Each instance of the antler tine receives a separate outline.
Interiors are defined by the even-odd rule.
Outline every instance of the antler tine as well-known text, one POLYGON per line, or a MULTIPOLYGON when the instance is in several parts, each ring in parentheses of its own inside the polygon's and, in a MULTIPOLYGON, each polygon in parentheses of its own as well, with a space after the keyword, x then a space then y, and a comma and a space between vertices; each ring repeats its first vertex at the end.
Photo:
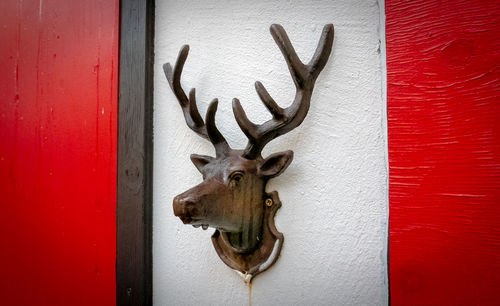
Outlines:
POLYGON ((184 114, 185 120, 189 128, 205 139, 209 139, 205 127, 203 120, 198 111, 196 101, 194 88, 190 91, 188 99, 180 83, 183 68, 189 52, 189 45, 183 45, 180 50, 174 68, 168 63, 163 65, 164 72, 167 78, 168 82, 182 109, 184 114))
POLYGON ((227 142, 223 136, 217 128, 215 124, 215 116, 217 109, 218 104, 218 100, 216 97, 210 104, 207 111, 205 120, 206 124, 206 129, 210 140, 214 145, 216 152, 216 157, 221 156, 229 150, 229 146, 227 142))
POLYGON ((248 118, 244 110, 241 105, 240 101, 236 98, 234 98, 232 102, 233 113, 234 113, 237 122, 241 129, 247 137, 249 139, 249 145, 251 144, 250 143, 256 141, 258 136, 257 132, 258 126, 251 122, 248 118))
POLYGON ((273 24, 270 28, 270 32, 283 55, 287 63, 290 72, 296 86, 299 87, 307 78, 307 69, 298 56, 291 43, 286 32, 282 26, 277 24, 273 24))
POLYGON ((309 69, 315 80, 319 74, 327 63, 330 54, 332 49, 334 37, 334 28, 333 24, 328 24, 323 27, 322 33, 315 52, 311 60, 308 64, 309 69))
POLYGON ((200 136, 212 142, 216 150, 216 154, 219 155, 229 148, 226 140, 218 130, 215 124, 215 113, 217 109, 217 99, 212 100, 207 112, 206 117, 207 125, 203 120, 198 110, 195 95, 195 88, 192 88, 189 93, 189 99, 186 95, 180 83, 183 68, 189 52, 189 45, 182 46, 175 64, 174 68, 168 63, 163 65, 164 72, 170 86, 182 109, 185 120, 188 127, 200 136))
POLYGON ((255 83, 256 90, 261 100, 271 113, 273 118, 260 125, 256 125, 249 120, 238 99, 233 99, 233 110, 237 123, 248 138, 248 143, 242 155, 251 159, 260 156, 263 147, 271 140, 290 131, 302 123, 309 109, 311 96, 315 81, 317 77, 326 64, 332 48, 334 33, 334 29, 332 24, 328 24, 324 26, 322 34, 315 52, 310 62, 306 65, 302 63, 295 51, 283 27, 277 24, 273 24, 270 28, 270 32, 281 51, 285 59, 296 88, 296 95, 292 105, 284 109, 278 106, 260 82, 255 83))
POLYGON ((257 81, 255 85, 256 90, 261 100, 271 113, 275 119, 279 120, 279 119, 283 118, 284 114, 284 109, 280 107, 279 106, 270 95, 267 91, 264 86, 261 82, 257 81))

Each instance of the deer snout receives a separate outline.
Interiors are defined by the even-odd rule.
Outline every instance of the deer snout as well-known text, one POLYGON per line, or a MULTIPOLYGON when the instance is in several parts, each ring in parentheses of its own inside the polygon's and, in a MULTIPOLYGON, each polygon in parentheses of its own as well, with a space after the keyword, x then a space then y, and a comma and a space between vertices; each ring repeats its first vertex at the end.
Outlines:
POLYGON ((173 203, 174 215, 180 218, 184 224, 189 224, 193 222, 193 218, 196 214, 196 210, 195 203, 190 197, 183 194, 180 194, 174 198, 173 203))

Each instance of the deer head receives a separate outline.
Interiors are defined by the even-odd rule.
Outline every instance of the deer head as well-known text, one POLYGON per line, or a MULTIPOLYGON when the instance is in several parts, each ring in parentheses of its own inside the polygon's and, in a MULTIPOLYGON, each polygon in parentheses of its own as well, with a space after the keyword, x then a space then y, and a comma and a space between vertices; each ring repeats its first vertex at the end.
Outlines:
POLYGON ((192 154, 191 160, 203 176, 203 182, 175 197, 173 202, 174 214, 180 218, 183 223, 206 229, 211 226, 216 229, 212 237, 213 244, 222 260, 232 268, 242 273, 247 281, 273 264, 279 255, 284 236, 274 227, 274 216, 281 203, 276 192, 269 193, 265 191, 268 180, 283 173, 293 160, 293 151, 286 151, 272 154, 264 158, 261 154, 262 150, 267 143, 299 126, 303 121, 308 111, 315 81, 328 60, 333 45, 334 29, 332 24, 325 24, 319 43, 311 61, 307 64, 303 64, 297 55, 282 25, 273 24, 270 28, 270 32, 281 51, 286 61, 296 88, 296 94, 293 102, 288 108, 281 108, 273 99, 260 81, 255 83, 256 91, 273 118, 261 124, 254 124, 249 120, 238 99, 233 99, 232 107, 235 118, 239 126, 248 139, 248 144, 244 150, 233 150, 215 125, 215 116, 218 102, 215 98, 209 105, 204 121, 197 108, 194 88, 186 95, 180 84, 181 75, 189 50, 189 45, 182 46, 174 68, 167 62, 163 67, 170 86, 179 102, 187 124, 195 133, 211 142, 215 148, 215 157, 192 154))

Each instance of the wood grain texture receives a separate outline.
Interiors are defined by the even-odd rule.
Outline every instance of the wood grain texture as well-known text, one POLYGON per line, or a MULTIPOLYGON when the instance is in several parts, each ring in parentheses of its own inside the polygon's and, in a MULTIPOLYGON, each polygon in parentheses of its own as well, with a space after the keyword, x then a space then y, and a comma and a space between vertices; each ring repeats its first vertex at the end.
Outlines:
POLYGON ((118 156, 117 257, 117 285, 116 292, 118 305, 152 305, 152 187, 153 135, 152 131, 153 99, 153 49, 154 27, 154 1, 149 1, 121 0, 120 17, 120 62, 119 107, 118 156))
POLYGON ((0 267, 2 275, 0 282, 0 305, 115 305, 116 171, 117 67, 118 61, 118 0, 65 1, 29 1, 0 0, 0 72, 0 194, 0 267))
POLYGON ((500 298, 498 287, 500 280, 500 34, 500 7, 497 1, 406 1, 387 0, 386 8, 389 161, 390 169, 390 290, 392 305, 498 305, 500 298))

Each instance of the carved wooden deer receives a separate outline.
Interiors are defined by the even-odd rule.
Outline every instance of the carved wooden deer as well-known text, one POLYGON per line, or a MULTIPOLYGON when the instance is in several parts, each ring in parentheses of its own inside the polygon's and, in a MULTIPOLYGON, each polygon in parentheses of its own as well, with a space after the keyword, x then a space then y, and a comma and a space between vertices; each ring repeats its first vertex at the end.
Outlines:
POLYGON ((272 154, 264 159, 260 153, 267 143, 299 126, 307 114, 315 81, 326 64, 332 49, 334 30, 332 23, 325 25, 318 45, 312 59, 307 65, 303 64, 297 55, 282 25, 273 24, 270 28, 270 32, 281 51, 286 61, 296 87, 296 95, 292 104, 287 108, 280 108, 260 82, 255 83, 256 90, 263 103, 272 114, 273 118, 259 125, 252 123, 247 117, 238 99, 234 98, 232 106, 236 121, 249 140, 245 150, 235 150, 230 148, 227 142, 215 125, 215 116, 218 100, 214 99, 208 107, 205 122, 201 117, 197 108, 194 88, 186 95, 180 84, 181 75, 190 47, 185 44, 181 49, 174 68, 167 62, 163 67, 170 86, 181 105, 187 125, 200 136, 210 141, 215 147, 215 157, 192 154, 191 160, 204 177, 202 183, 175 197, 173 202, 174 214, 180 218, 183 223, 206 229, 211 226, 216 229, 212 237, 212 241, 219 256, 228 266, 242 273, 246 281, 250 281, 252 277, 270 267, 278 258, 283 241, 283 234, 278 232, 274 224, 274 216, 281 203, 276 191, 269 193, 265 191, 268 180, 283 173, 293 159, 293 151, 286 151, 272 154))

